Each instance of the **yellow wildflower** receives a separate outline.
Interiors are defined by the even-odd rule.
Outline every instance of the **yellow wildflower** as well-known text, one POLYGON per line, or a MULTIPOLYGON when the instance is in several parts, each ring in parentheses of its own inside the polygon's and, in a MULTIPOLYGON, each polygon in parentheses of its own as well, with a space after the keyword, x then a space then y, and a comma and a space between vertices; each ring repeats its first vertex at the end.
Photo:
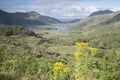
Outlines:
POLYGON ((99 49, 95 48, 90 48, 91 51, 97 51, 99 49))
POLYGON ((84 53, 79 52, 75 52, 74 55, 76 57, 78 57, 82 55, 84 53))
POLYGON ((60 68, 61 67, 53 67, 52 71, 58 71, 60 68))
POLYGON ((55 63, 54 64, 55 67, 61 67, 65 65, 61 62, 57 62, 55 63))
POLYGON ((84 42, 77 42, 74 44, 81 47, 89 45, 88 44, 84 42))
POLYGON ((66 68, 62 71, 65 73, 67 73, 71 71, 70 68, 66 68))

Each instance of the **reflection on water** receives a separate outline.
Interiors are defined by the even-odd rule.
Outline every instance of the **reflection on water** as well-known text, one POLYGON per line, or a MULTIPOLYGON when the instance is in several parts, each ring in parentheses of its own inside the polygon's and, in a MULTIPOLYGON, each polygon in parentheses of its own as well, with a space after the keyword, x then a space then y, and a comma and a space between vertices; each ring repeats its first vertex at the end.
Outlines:
POLYGON ((67 30, 67 27, 63 26, 56 26, 56 28, 55 26, 56 30, 63 31, 67 30))
POLYGON ((67 25, 59 24, 55 24, 53 25, 46 25, 48 26, 40 25, 34 25, 26 26, 26 28, 31 29, 31 30, 37 28, 35 29, 40 28, 42 29, 43 28, 50 30, 61 31, 69 30, 67 28, 67 25))

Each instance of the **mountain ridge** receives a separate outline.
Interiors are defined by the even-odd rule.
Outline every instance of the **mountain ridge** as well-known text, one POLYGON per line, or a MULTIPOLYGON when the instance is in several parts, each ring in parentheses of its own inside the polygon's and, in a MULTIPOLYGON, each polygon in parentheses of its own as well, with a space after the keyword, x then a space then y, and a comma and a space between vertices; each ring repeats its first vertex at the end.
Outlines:
POLYGON ((101 11, 96 11, 90 14, 89 17, 94 16, 106 14, 113 13, 112 11, 108 10, 99 10, 101 11))
POLYGON ((46 25, 56 23, 61 23, 61 21, 55 18, 47 16, 42 15, 34 11, 27 12, 23 13, 23 12, 10 13, 3 11, 5 10, 0 10, 0 18, 1 16, 0 20, 0 24, 5 25, 21 25, 25 26, 32 25, 46 25))
MULTIPOLYGON (((120 12, 120 11, 116 11, 118 12, 115 12, 108 14, 99 15, 85 18, 80 20, 80 21, 76 23, 75 22, 73 26, 78 28, 81 27, 91 27, 95 26, 103 24, 102 25, 104 24, 107 25, 109 25, 106 23, 116 19, 117 18, 119 18, 114 16, 118 16, 116 15, 120 16, 118 15, 120 12)), ((116 23, 116 22, 117 21, 113 22, 116 23)))

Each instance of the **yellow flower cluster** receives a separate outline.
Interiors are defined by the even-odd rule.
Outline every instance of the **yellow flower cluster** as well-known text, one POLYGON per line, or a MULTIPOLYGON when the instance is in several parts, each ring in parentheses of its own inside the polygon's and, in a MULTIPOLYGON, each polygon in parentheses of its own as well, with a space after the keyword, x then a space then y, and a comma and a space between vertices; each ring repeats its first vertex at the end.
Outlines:
POLYGON ((77 42, 74 44, 81 47, 86 46, 88 45, 88 43, 82 42, 77 42))
POLYGON ((95 48, 88 48, 92 51, 97 51, 99 49, 95 48))
POLYGON ((70 68, 66 68, 62 71, 65 73, 67 73, 71 71, 70 68))
POLYGON ((61 67, 53 67, 52 71, 58 71, 60 68, 61 67))
POLYGON ((52 71, 60 71, 61 70, 65 73, 67 73, 71 71, 69 67, 68 69, 68 67, 63 69, 64 64, 61 62, 55 62, 53 67, 52 71))
POLYGON ((84 53, 79 52, 75 52, 74 55, 76 57, 78 57, 82 55, 84 53))
POLYGON ((56 62, 55 64, 54 62, 54 66, 58 67, 62 67, 64 64, 61 62, 56 62))
POLYGON ((55 65, 54 66, 52 70, 55 71, 61 70, 60 69, 61 67, 65 65, 61 62, 57 62, 53 64, 55 65))

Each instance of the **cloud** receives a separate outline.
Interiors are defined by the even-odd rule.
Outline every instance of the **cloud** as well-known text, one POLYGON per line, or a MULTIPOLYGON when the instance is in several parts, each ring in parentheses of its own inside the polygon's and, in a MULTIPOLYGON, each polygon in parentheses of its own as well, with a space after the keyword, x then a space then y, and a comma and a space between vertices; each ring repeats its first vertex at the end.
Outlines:
POLYGON ((75 5, 77 4, 75 3, 86 1, 100 1, 98 0, 34 0, 30 1, 31 4, 42 5, 38 7, 37 6, 36 11, 39 10, 40 14, 41 12, 45 15, 47 15, 58 18, 79 18, 87 16, 92 12, 99 10, 95 7, 93 6, 84 7, 86 6, 75 5))
POLYGON ((87 7, 83 7, 74 5, 70 6, 67 6, 63 8, 56 8, 51 11, 50 12, 51 15, 57 15, 55 16, 59 15, 63 17, 74 18, 81 18, 83 16, 84 17, 89 15, 90 13, 98 10, 96 7, 91 6, 87 7))
POLYGON ((95 4, 91 5, 93 4, 87 4, 91 1, 93 2, 93 1, 95 2, 100 1, 102 0, 24 0, 22 3, 22 0, 21 1, 21 3, 15 2, 4 3, 0 3, 0 8, 3 9, 4 9, 10 12, 14 12, 21 11, 19 12, 35 11, 39 12, 40 14, 54 17, 59 18, 79 18, 89 16, 92 12, 100 10, 104 10, 107 9, 115 11, 120 10, 119 6, 118 8, 110 7, 98 6, 95 4), (25 1, 27 2, 24 2, 25 1))
POLYGON ((117 8, 110 8, 110 10, 115 11, 113 12, 120 11, 120 7, 115 7, 117 8))

